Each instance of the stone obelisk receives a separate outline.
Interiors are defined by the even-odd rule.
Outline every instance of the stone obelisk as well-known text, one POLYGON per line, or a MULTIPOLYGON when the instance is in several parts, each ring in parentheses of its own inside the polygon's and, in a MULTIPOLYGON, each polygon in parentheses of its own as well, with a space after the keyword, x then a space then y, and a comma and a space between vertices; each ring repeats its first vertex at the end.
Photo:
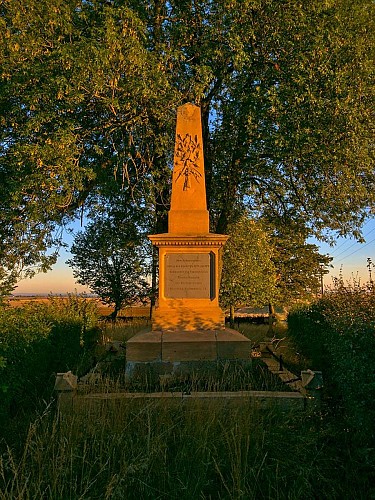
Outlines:
POLYGON ((150 235, 149 238, 159 251, 159 295, 152 322, 152 331, 129 340, 127 344, 127 361, 179 361, 248 358, 250 353, 250 343, 245 337, 233 330, 225 329, 224 313, 219 305, 220 265, 222 248, 227 240, 227 236, 209 232, 209 214, 207 209, 201 119, 201 112, 199 107, 189 103, 178 108, 177 117, 171 201, 168 222, 168 233, 150 235))
POLYGON ((172 184, 171 202, 168 221, 168 234, 181 235, 179 234, 205 235, 209 234, 209 214, 207 209, 205 181, 201 116, 200 108, 192 104, 186 104, 177 109, 177 117, 172 184))
POLYGON ((224 316, 218 302, 220 276, 219 275, 220 250, 227 240, 227 235, 209 234, 209 214, 207 209, 200 107, 191 104, 186 104, 177 109, 177 117, 171 201, 168 222, 168 233, 148 236, 159 249, 159 298, 153 320, 153 329, 181 331, 194 330, 208 330, 224 328, 224 316))

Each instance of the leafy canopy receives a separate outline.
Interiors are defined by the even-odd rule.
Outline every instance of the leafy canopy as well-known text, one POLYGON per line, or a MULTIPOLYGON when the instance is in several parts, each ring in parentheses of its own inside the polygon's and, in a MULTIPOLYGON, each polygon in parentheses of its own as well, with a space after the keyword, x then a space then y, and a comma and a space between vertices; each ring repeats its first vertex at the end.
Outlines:
POLYGON ((8 0, 0 6, 0 207, 1 211, 0 254, 2 269, 32 269, 37 263, 46 269, 57 256, 46 251, 61 240, 56 229, 82 210, 86 210, 111 191, 124 190, 142 198, 154 216, 150 229, 163 232, 169 200, 171 156, 173 149, 175 109, 187 100, 202 105, 207 194, 213 231, 224 232, 246 208, 254 217, 265 216, 277 225, 297 224, 323 237, 327 228, 342 234, 351 233, 360 238, 360 227, 375 203, 372 101, 374 96, 373 67, 374 21, 372 0, 313 0, 309 2, 265 0, 128 1, 8 0))
POLYGON ((271 234, 271 243, 273 247, 273 254, 272 259, 275 265, 277 278, 275 302, 281 305, 290 305, 298 301, 304 301, 313 299, 322 293, 323 280, 323 276, 329 272, 330 263, 333 259, 327 255, 320 254, 317 245, 306 242, 306 234, 299 228, 288 227, 283 228, 274 229, 271 234))
POLYGON ((224 247, 223 258, 223 265, 220 295, 221 304, 225 307, 235 307, 243 306, 262 307, 272 301, 275 294, 276 274, 274 265, 272 261, 272 247, 269 241, 269 237, 263 226, 258 222, 251 220, 245 215, 236 223, 230 226, 230 238, 224 247))

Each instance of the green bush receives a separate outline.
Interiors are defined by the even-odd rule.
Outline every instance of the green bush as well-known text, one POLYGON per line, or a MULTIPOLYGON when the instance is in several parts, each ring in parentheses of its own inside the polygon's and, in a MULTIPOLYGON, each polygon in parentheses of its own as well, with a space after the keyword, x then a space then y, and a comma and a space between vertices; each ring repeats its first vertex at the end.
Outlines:
POLYGON ((313 369, 322 370, 329 396, 337 403, 354 438, 369 443, 375 438, 373 423, 375 420, 375 288, 372 281, 363 286, 356 282, 345 284, 339 278, 331 291, 311 305, 299 308, 289 314, 288 321, 289 332, 297 348, 311 360, 313 369))
POLYGON ((23 399, 30 397, 30 401, 35 395, 34 388, 39 386, 45 377, 46 363, 50 356, 50 337, 51 325, 42 308, 27 304, 24 309, 0 308, 0 355, 4 360, 3 366, 1 370, 1 391, 0 396, 1 400, 0 411, 3 416, 8 414, 12 406, 23 399))
POLYGON ((92 344, 92 338, 97 331, 96 322, 97 317, 95 304, 82 297, 72 295, 65 299, 50 299, 49 303, 28 303, 23 308, 0 307, 0 422, 21 409, 27 409, 34 408, 36 402, 47 396, 52 391, 56 372, 71 370, 77 373, 89 369, 90 358, 86 355, 85 343, 92 344))
POLYGON ((52 326, 50 338, 53 350, 53 357, 54 371, 59 372, 63 372, 71 370, 80 375, 88 369, 86 361, 86 357, 82 358, 84 351, 91 348, 98 338, 99 332, 97 325, 98 317, 98 312, 96 303, 76 294, 69 294, 66 299, 51 297, 47 306, 48 316, 51 322, 52 326))

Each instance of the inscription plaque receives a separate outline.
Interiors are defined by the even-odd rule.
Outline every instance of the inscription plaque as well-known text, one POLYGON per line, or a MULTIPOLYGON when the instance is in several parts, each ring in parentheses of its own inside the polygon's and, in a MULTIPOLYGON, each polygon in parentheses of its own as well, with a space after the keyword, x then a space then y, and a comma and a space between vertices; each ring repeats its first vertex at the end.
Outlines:
POLYGON ((177 254, 171 253, 165 255, 165 298, 211 298, 212 290, 211 281, 212 277, 211 268, 211 263, 212 259, 209 253, 185 253, 177 254))

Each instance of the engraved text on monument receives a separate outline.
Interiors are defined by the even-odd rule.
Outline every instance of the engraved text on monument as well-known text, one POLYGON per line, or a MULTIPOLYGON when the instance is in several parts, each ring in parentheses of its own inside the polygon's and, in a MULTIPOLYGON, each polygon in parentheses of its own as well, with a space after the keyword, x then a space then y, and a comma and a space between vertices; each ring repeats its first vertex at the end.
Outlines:
POLYGON ((172 253, 165 255, 165 298, 210 298, 210 286, 211 282, 210 263, 210 254, 206 253, 183 253, 179 254, 172 253))

